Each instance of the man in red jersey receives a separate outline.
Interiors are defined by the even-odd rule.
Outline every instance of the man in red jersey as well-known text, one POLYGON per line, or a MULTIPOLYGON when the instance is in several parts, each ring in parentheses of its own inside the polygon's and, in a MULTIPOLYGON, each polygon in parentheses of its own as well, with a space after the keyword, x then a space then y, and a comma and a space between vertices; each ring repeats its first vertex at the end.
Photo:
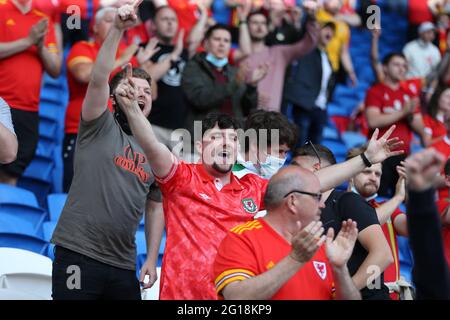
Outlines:
POLYGON ((402 88, 401 83, 407 69, 407 62, 402 53, 391 53, 383 60, 383 65, 385 77, 384 82, 372 86, 367 93, 365 104, 366 118, 371 133, 376 128, 380 128, 382 134, 392 125, 397 125, 393 135, 404 142, 402 149, 405 153, 389 159, 383 163, 383 173, 379 193, 382 196, 389 196, 393 193, 398 177, 396 170, 396 166, 410 153, 410 149, 412 133, 416 132, 421 139, 423 144, 426 145, 429 139, 425 133, 423 121, 418 105, 418 99, 411 96, 409 91, 402 88))
MULTIPOLYGON (((132 82, 124 95, 122 103, 133 132, 148 158, 163 195, 163 202, 167 234, 165 252, 163 259, 160 298, 165 299, 217 299, 214 284, 210 281, 213 261, 219 245, 228 230, 237 225, 252 220, 254 215, 263 207, 262 201, 268 181, 255 175, 247 175, 238 179, 232 172, 232 167, 236 162, 238 147, 237 122, 226 114, 209 114, 203 121, 195 146, 202 162, 194 164, 189 164, 176 159, 166 146, 159 142, 154 135, 151 125, 144 116, 135 101, 132 82)), ((378 129, 374 134, 364 157, 353 159, 348 162, 323 169, 317 173, 323 191, 340 184, 372 163, 378 163, 391 156, 401 154, 403 151, 390 151, 398 146, 397 139, 388 139, 395 127, 378 140, 378 129)), ((143 269, 144 273, 150 272, 154 265, 146 265, 143 269)))
POLYGON ((53 77, 59 76, 61 65, 61 58, 58 53, 53 26, 46 15, 37 10, 32 8, 32 0, 7 0, 0 2, 0 75, 1 82, 0 89, 0 96, 11 106, 11 114, 19 144, 19 148, 16 161, 6 165, 0 166, 0 182, 15 185, 17 181, 31 161, 34 156, 38 140, 38 125, 39 121, 38 110, 42 76, 45 71, 53 77))
POLYGON ((269 182, 264 199, 268 213, 265 217, 233 228, 220 245, 214 264, 214 276, 217 293, 220 298, 246 300, 264 300, 269 299, 280 300, 329 300, 334 298, 349 300, 361 299, 361 294, 353 282, 347 267, 347 262, 352 253, 358 233, 356 223, 349 219, 343 222, 341 230, 334 241, 334 228, 329 228, 326 237, 319 217, 324 204, 319 181, 313 173, 297 166, 290 166, 280 170, 269 182))
MULTIPOLYGON (((398 245, 396 236, 408 236, 406 214, 399 209, 400 204, 405 200, 405 174, 403 168, 399 168, 401 176, 396 186, 396 191, 393 197, 388 201, 380 202, 376 200, 382 174, 382 164, 376 164, 356 175, 350 180, 349 186, 353 192, 360 194, 376 211, 377 215, 379 221, 386 239, 392 252, 394 262, 387 267, 384 272, 384 282, 388 284, 392 284, 392 288, 400 279, 400 266, 398 245)), ((347 158, 348 159, 358 156, 364 151, 364 148, 356 148, 349 151, 347 158)), ((395 300, 399 300, 399 292, 391 292, 390 297, 395 300)))

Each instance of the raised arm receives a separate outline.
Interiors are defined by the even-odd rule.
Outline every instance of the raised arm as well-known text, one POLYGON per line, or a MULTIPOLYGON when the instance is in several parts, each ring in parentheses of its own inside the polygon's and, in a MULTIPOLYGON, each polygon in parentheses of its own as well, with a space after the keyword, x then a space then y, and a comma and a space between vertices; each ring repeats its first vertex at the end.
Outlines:
MULTIPOLYGON (((82 119, 85 121, 91 121, 96 119, 104 113, 107 108, 109 93, 109 87, 108 83, 111 72, 114 70, 116 53, 124 31, 125 30, 135 25, 136 21, 132 19, 124 20, 126 15, 131 11, 136 9, 142 0, 137 0, 133 6, 129 5, 125 5, 119 8, 113 25, 110 29, 106 38, 101 47, 96 60, 92 69, 91 76, 85 98, 82 107, 82 119)), ((137 19, 136 15, 133 11, 133 15, 137 19)))
POLYGON ((202 1, 198 1, 198 7, 200 12, 200 16, 195 24, 191 30, 187 38, 187 47, 189 55, 189 58, 193 57, 204 38, 205 33, 208 20, 208 11, 202 1))
MULTIPOLYGON (((341 163, 327 167, 315 172, 321 184, 321 191, 324 192, 336 187, 362 171, 366 166, 362 157, 356 157, 341 163)), ((369 162, 372 164, 379 163, 392 156, 402 154, 404 151, 391 151, 403 144, 404 143, 396 138, 389 139, 396 126, 392 126, 379 140, 378 137, 379 130, 377 128, 370 139, 366 152, 364 154, 369 162)))
POLYGON ((235 63, 238 62, 246 57, 251 54, 252 49, 251 48, 251 39, 248 27, 247 19, 253 3, 249 0, 244 0, 242 4, 237 6, 237 13, 239 21, 239 48, 235 50, 234 55, 234 59, 235 63))
POLYGON ((379 40, 381 33, 381 29, 374 29, 372 30, 371 51, 371 64, 378 82, 383 82, 384 80, 384 74, 383 70, 382 65, 379 58, 379 40))

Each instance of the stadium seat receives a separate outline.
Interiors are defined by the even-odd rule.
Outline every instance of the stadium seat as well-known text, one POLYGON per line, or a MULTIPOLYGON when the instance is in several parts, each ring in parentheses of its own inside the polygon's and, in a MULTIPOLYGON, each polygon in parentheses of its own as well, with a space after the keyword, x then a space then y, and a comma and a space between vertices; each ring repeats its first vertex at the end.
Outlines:
POLYGON ((51 158, 40 156, 35 156, 31 163, 26 169, 23 176, 30 177, 44 181, 49 182, 51 181, 53 167, 54 167, 53 159, 51 158))
POLYGON ((36 151, 36 155, 42 157, 48 158, 52 158, 55 157, 55 150, 56 144, 54 140, 46 137, 41 136, 39 139, 36 151))
POLYGON ((8 248, 0 247, 0 276, 5 274, 16 273, 32 273, 46 275, 51 275, 52 271, 52 261, 46 257, 36 253, 29 251, 21 249, 13 248, 8 248))
POLYGON ((48 246, 47 242, 37 237, 32 236, 19 233, 8 233, 0 232, 0 247, 13 248, 21 249, 26 250, 37 253, 42 255, 46 255, 46 251, 48 246))
POLYGON ((50 192, 52 185, 48 182, 33 178, 32 177, 22 176, 18 181, 18 186, 22 188, 26 189, 34 193, 34 194, 37 199, 39 206, 46 209, 47 203, 47 197, 50 192))
POLYGON ((42 237, 42 225, 47 216, 46 212, 43 209, 21 204, 13 204, 2 203, 0 206, 0 232, 4 232, 21 233, 33 236, 42 237))
POLYGON ((346 145, 347 149, 349 149, 357 147, 364 145, 367 141, 367 137, 361 134, 356 132, 352 132, 348 131, 349 132, 344 132, 342 135, 342 139, 346 145))
POLYGON ((54 119, 43 116, 40 117, 39 126, 39 136, 41 137, 45 137, 54 140, 57 136, 58 126, 58 122, 54 119))
POLYGON ((25 205, 35 207, 39 207, 36 197, 33 193, 28 190, 19 187, 15 187, 4 184, 0 184, 0 203, 6 203, 10 204, 13 203, 25 205))
POLYGON ((32 273, 11 273, 0 276, 0 288, 5 289, 9 289, 16 290, 23 293, 28 294, 34 295, 38 297, 43 300, 52 300, 52 276, 32 273))
POLYGON ((47 200, 50 219, 52 221, 57 222, 59 218, 67 199, 67 194, 63 193, 59 194, 52 194, 48 195, 47 200))

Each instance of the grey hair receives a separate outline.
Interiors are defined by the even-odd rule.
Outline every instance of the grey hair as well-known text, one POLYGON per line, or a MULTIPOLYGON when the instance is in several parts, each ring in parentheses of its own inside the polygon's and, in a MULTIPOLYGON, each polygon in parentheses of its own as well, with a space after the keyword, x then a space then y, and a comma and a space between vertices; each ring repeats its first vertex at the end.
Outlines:
POLYGON ((264 198, 264 204, 267 209, 273 209, 279 206, 286 194, 296 189, 301 189, 303 184, 299 176, 295 174, 292 174, 285 177, 271 180, 268 185, 266 191, 264 198))
POLYGON ((95 17, 95 24, 99 24, 103 19, 106 14, 110 12, 114 12, 115 13, 117 12, 117 8, 111 7, 103 7, 96 12, 95 17))

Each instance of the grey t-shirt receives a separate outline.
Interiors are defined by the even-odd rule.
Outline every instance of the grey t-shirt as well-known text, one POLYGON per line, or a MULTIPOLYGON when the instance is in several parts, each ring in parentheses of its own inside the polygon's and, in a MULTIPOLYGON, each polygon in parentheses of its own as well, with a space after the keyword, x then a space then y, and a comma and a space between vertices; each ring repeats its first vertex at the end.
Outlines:
POLYGON ((0 97, 0 123, 4 126, 14 134, 15 134, 13 125, 11 115, 10 109, 8 105, 4 99, 0 97))
POLYGON ((74 176, 67 200, 52 238, 52 243, 87 256, 103 263, 124 269, 135 270, 136 257, 135 234, 145 209, 146 198, 161 201, 160 196, 150 188, 155 182, 148 162, 141 148, 133 137, 126 134, 109 111, 105 111, 99 118, 89 122, 81 120, 78 135, 74 160, 74 176))

